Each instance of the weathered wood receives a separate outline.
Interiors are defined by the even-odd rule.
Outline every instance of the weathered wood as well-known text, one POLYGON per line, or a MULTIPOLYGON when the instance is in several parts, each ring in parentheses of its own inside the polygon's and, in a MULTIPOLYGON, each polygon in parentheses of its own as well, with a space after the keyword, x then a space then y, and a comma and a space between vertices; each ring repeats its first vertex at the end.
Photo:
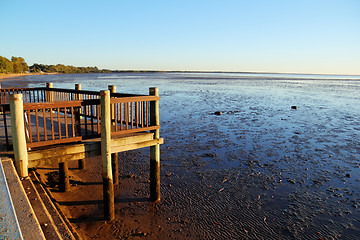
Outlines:
MULTIPOLYGON (((114 184, 118 184, 119 180, 118 165, 118 154, 117 152, 111 154, 112 166, 113 182, 114 184)), ((117 117, 116 110, 116 104, 111 104, 111 121, 115 127, 115 131, 117 131, 117 122, 116 115, 117 117)), ((112 94, 116 93, 116 86, 114 85, 110 85, 109 84, 108 89, 110 92, 110 94, 112 94)))
MULTIPOLYGON (((62 146, 63 149, 52 148, 48 148, 43 150, 29 151, 29 161, 28 166, 29 168, 41 166, 41 165, 54 164, 67 161, 77 160, 83 158, 85 159, 90 157, 99 156, 101 151, 100 150, 100 141, 92 141, 85 144, 78 144, 71 146, 66 147, 62 146)), ((128 151, 141 148, 153 146, 157 144, 163 144, 163 140, 162 138, 156 139, 134 143, 116 146, 113 143, 112 152, 116 153, 121 152, 128 151)))
POLYGON ((112 152, 121 152, 128 151, 141 148, 147 147, 158 146, 159 144, 163 144, 163 139, 161 138, 159 139, 154 139, 149 141, 145 141, 137 143, 130 144, 124 145, 113 146, 112 148, 112 152))
POLYGON ((115 219, 115 214, 114 195, 114 187, 113 180, 109 178, 103 178, 103 194, 104 214, 104 218, 109 221, 111 221, 115 219))
POLYGON ((59 139, 51 140, 36 142, 29 143, 26 145, 31 148, 36 147, 40 147, 47 146, 55 144, 60 144, 74 142, 81 141, 82 139, 82 137, 73 137, 69 138, 59 139))
MULTIPOLYGON (((46 102, 53 102, 54 100, 54 92, 52 91, 48 91, 50 90, 46 91, 46 102)), ((53 83, 49 83, 51 82, 47 83, 46 84, 46 88, 48 89, 52 89, 53 87, 53 83)))
POLYGON ((111 126, 110 103, 110 91, 106 90, 100 92, 101 112, 101 151, 102 167, 103 189, 104 213, 104 218, 111 221, 115 218, 114 199, 114 192, 112 171, 111 154, 111 126))
POLYGON ((70 184, 69 177, 68 162, 66 161, 64 162, 59 163, 59 190, 63 192, 67 192, 70 191, 70 184))
POLYGON ((26 141, 24 123, 23 97, 22 94, 15 94, 10 96, 10 105, 11 127, 12 135, 15 161, 15 165, 18 172, 19 176, 24 177, 28 176, 28 157, 26 141))
POLYGON ((111 136, 116 136, 132 133, 134 133, 148 131, 159 129, 160 129, 160 126, 150 126, 152 127, 147 127, 135 129, 121 130, 123 131, 113 132, 112 131, 111 136))
MULTIPOLYGON (((101 155, 100 144, 101 138, 85 140, 81 142, 77 143, 73 143, 62 145, 49 146, 45 148, 33 150, 28 153, 29 162, 36 161, 47 158, 57 158, 61 156, 76 154, 83 152, 90 152, 95 151, 97 155, 101 155)), ((133 147, 135 148, 129 150, 137 149, 137 143, 145 142, 153 140, 153 133, 134 133, 129 135, 113 138, 111 141, 111 145, 112 147, 111 152, 114 153, 117 151, 122 151, 121 146, 127 146, 126 149, 130 149, 128 148, 133 147)), ((153 144, 157 144, 154 141, 153 144)))
MULTIPOLYGON (((85 159, 79 159, 78 162, 78 168, 82 170, 85 169, 85 159)), ((75 84, 75 90, 80 91, 81 89, 81 84, 75 84)), ((75 96, 76 101, 77 100, 81 100, 81 94, 77 93, 75 96)), ((78 118, 79 116, 80 118, 81 112, 82 114, 81 110, 82 111, 80 107, 79 112, 78 118)))
POLYGON ((111 154, 112 167, 113 181, 114 184, 118 184, 119 182, 119 175, 118 158, 118 152, 116 152, 111 154))
POLYGON ((127 103, 131 102, 148 101, 156 101, 160 100, 160 97, 158 96, 132 96, 134 97, 112 98, 111 99, 111 103, 127 103))
MULTIPOLYGON (((150 201, 155 202, 159 202, 161 198, 160 187, 160 144, 155 145, 150 147, 150 201)), ((159 101, 150 101, 150 124, 153 126, 160 126, 159 117, 159 101)), ((158 88, 150 88, 149 91, 150 95, 158 97, 159 95, 158 88)), ((159 129, 150 131, 154 134, 154 139, 159 139, 160 137, 159 129)))

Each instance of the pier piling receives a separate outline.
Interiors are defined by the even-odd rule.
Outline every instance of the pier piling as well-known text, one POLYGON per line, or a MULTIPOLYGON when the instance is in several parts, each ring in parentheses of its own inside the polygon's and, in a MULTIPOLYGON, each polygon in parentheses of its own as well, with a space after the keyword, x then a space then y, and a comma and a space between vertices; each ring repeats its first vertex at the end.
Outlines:
POLYGON ((67 192, 70 191, 70 184, 69 177, 68 162, 66 161, 64 162, 59 163, 59 190, 63 192, 67 192))
MULTIPOLYGON (((119 182, 118 157, 118 153, 112 153, 111 155, 112 165, 113 183, 114 184, 118 184, 119 182)), ((112 107, 111 105, 111 119, 114 119, 114 125, 118 123, 115 122, 115 114, 116 110, 115 107, 115 103, 112 107)), ((110 85, 109 84, 108 89, 110 92, 111 93, 116 93, 116 86, 114 85, 110 85)))
MULTIPOLYGON (((82 170, 85 169, 85 159, 79 159, 78 162, 78 168, 82 170)), ((75 84, 75 90, 76 90, 80 91, 81 89, 81 84, 75 84)), ((82 100, 81 97, 81 96, 78 92, 75 96, 75 99, 78 100, 82 100)), ((77 110, 79 111, 78 118, 80 119, 81 111, 81 109, 77 110)), ((80 122, 80 121, 79 119, 79 124, 80 122)), ((78 132, 80 131, 79 129, 78 132)))
MULTIPOLYGON (((150 201, 155 202, 161 201, 160 200, 160 145, 158 144, 150 147, 150 201)), ((150 124, 153 125, 160 125, 159 122, 159 101, 153 101, 151 102, 150 103, 150 124)), ((158 96, 159 96, 158 88, 149 88, 149 95, 158 96)), ((154 139, 159 139, 160 137, 159 129, 158 129, 150 131, 155 134, 154 135, 154 139)))
POLYGON ((101 151, 102 167, 103 189, 104 214, 104 218, 110 221, 115 218, 114 197, 114 191, 112 171, 111 150, 111 125, 110 102, 110 91, 106 90, 105 92, 104 90, 100 92, 101 116, 101 151))
POLYGON ((24 125, 25 127, 24 121, 23 98, 23 94, 14 94, 10 96, 10 106, 11 128, 13 140, 14 155, 15 159, 15 165, 17 170, 20 177, 28 177, 28 157, 26 139, 24 125))

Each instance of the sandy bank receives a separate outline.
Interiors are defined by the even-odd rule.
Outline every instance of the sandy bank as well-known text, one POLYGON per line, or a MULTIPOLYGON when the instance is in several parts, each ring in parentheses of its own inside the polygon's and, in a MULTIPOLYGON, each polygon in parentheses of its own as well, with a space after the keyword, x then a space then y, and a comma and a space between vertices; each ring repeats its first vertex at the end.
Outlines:
POLYGON ((60 74, 58 73, 23 73, 19 74, 0 74, 0 80, 7 79, 15 78, 20 77, 34 75, 49 75, 60 74))

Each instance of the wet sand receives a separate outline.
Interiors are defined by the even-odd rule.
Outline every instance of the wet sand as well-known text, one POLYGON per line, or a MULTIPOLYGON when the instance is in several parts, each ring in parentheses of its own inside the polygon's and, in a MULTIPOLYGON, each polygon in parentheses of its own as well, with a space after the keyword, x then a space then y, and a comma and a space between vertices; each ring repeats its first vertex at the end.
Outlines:
MULTIPOLYGON (((86 239, 112 239, 116 238, 133 239, 356 239, 360 234, 360 149, 357 142, 360 137, 359 98, 354 93, 358 91, 358 83, 342 82, 269 80, 237 82, 233 80, 209 80, 199 81, 192 76, 179 82, 172 76, 171 80, 152 80, 151 84, 160 88, 161 134, 165 141, 161 148, 161 180, 162 202, 158 205, 152 205, 147 200, 149 196, 149 150, 145 149, 119 154, 120 183, 116 188, 116 221, 104 222, 102 216, 102 190, 99 158, 87 159, 86 171, 76 170, 76 163, 71 163, 72 186, 70 193, 58 193, 56 185, 57 169, 49 167, 38 170, 54 193, 54 197, 77 230, 86 239), (214 111, 223 111, 221 116, 214 115, 214 111), (291 105, 298 105, 298 109, 292 110, 291 105)), ((127 87, 137 89, 140 84, 148 84, 145 80, 129 83, 127 79, 114 84, 121 86, 125 92, 131 92, 127 87)), ((87 81, 93 88, 100 89, 109 84, 94 78, 87 81)))
POLYGON ((20 74, 0 74, 0 81, 5 79, 10 80, 19 80, 19 78, 23 78, 27 76, 46 75, 51 75, 60 74, 58 73, 22 73, 20 74))

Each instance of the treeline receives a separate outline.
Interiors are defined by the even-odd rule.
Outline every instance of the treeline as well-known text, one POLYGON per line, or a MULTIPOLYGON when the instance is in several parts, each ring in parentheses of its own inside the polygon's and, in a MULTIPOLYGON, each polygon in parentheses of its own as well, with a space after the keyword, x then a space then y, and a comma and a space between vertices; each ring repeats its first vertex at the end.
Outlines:
POLYGON ((113 71, 105 69, 99 69, 96 67, 81 67, 67 66, 62 64, 52 65, 38 64, 36 63, 29 67, 25 61, 23 57, 11 57, 11 61, 4 57, 0 56, 0 73, 27 73, 25 72, 34 73, 109 73, 113 71))
POLYGON ((4 57, 0 56, 0 73, 22 73, 28 71, 29 68, 27 64, 24 59, 25 58, 19 57, 15 57, 13 56, 10 60, 4 57))
POLYGON ((96 67, 82 67, 66 66, 62 64, 52 65, 37 64, 33 64, 29 69, 30 72, 37 73, 43 72, 46 73, 109 73, 112 71, 105 69, 101 69, 101 70, 96 67))

